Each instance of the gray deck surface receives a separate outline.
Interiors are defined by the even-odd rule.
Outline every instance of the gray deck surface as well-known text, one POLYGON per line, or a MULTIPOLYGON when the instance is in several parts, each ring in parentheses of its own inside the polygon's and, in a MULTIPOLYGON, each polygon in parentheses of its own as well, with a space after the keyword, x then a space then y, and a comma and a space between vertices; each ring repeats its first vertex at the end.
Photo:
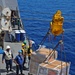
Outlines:
MULTIPOLYGON (((13 53, 14 59, 15 57, 18 53, 18 50, 21 50, 21 46, 22 42, 12 42, 14 43, 10 42, 4 42, 4 50, 5 50, 7 45, 10 45, 11 49, 13 53)), ((0 55, 0 75, 12 75, 16 75, 15 70, 16 72, 16 68, 15 67, 16 65, 13 61, 13 71, 15 72, 10 72, 7 74, 6 70, 6 66, 5 63, 2 63, 2 55, 0 55)), ((5 3, 4 6, 7 6, 11 9, 16 11, 16 8, 18 8, 17 0, 7 0, 9 1, 4 0, 5 1, 2 0, 0 0, 1 3, 0 4, 2 4, 2 1, 5 3)), ((5 34, 5 38, 4 41, 10 41, 8 36, 9 35, 5 34)), ((26 75, 28 75, 28 70, 23 70, 23 73, 26 75)), ((15 25, 15 28, 12 28, 12 30, 17 30, 18 29, 18 25, 15 25)), ((27 58, 27 63, 25 65, 28 69, 28 60, 27 58)), ((20 29, 23 29, 23 25, 21 25, 20 29)), ((0 28, 1 30, 1 25, 0 28)), ((1 24, 1 20, 0 22, 1 24)), ((18 15, 19 17, 19 14, 18 15)), ((11 27, 12 27, 12 26, 11 25, 11 27)))
MULTIPOLYGON (((18 50, 22 49, 21 48, 21 44, 23 43, 16 43, 4 42, 4 51, 7 45, 10 45, 11 49, 13 53, 14 57, 15 59, 15 57, 18 53, 18 50)), ((5 62, 3 65, 1 58, 2 60, 2 55, 0 55, 0 75, 15 75, 16 68, 14 67, 16 66, 14 62, 13 63, 13 71, 15 72, 10 72, 7 74, 5 66, 5 62)), ((28 70, 23 70, 23 73, 26 75, 28 75, 28 70)), ((28 67, 28 63, 26 65, 27 69, 28 67)), ((27 61, 28 62, 28 58, 27 61)))

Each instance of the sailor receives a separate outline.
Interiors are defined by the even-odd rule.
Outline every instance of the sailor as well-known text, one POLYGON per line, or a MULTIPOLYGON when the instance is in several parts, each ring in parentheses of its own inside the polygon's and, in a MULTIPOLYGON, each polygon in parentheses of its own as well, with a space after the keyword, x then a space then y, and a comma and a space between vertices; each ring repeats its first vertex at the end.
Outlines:
POLYGON ((29 65, 31 57, 32 50, 31 47, 29 47, 27 52, 28 54, 28 58, 29 62, 28 65, 29 65))
POLYGON ((6 48, 6 50, 5 50, 3 55, 2 58, 2 63, 4 63, 4 58, 5 60, 7 72, 8 74, 8 69, 10 65, 10 71, 14 71, 12 69, 12 63, 13 55, 10 47, 9 44, 6 48))
POLYGON ((4 47, 4 43, 3 45, 4 40, 5 32, 1 30, 0 37, 0 45, 2 48, 3 50, 4 47))
POLYGON ((18 30, 20 30, 21 24, 20 19, 18 17, 17 20, 18 30))
POLYGON ((12 21, 13 28, 15 28, 17 16, 16 15, 14 10, 12 13, 11 23, 12 21))
POLYGON ((8 32, 9 41, 12 42, 12 33, 10 32, 8 32))
POLYGON ((22 55, 22 50, 19 50, 18 53, 19 54, 15 57, 14 61, 16 65, 16 75, 19 75, 19 69, 21 73, 21 75, 25 75, 23 73, 23 67, 24 57, 22 55))
POLYGON ((24 70, 27 68, 24 66, 26 62, 26 58, 27 52, 26 43, 22 43, 22 47, 21 51, 22 49, 22 54, 24 58, 23 67, 24 70))
POLYGON ((32 42, 33 41, 29 40, 29 47, 27 51, 29 63, 28 64, 29 67, 31 57, 32 51, 32 42))

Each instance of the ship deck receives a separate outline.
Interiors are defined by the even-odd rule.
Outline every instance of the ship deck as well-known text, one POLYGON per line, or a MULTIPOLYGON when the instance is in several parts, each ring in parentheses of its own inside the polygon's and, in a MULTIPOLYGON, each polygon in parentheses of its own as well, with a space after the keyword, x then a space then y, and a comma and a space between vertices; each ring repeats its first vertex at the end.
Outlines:
MULTIPOLYGON (((0 75, 16 75, 16 70, 15 66, 16 66, 14 62, 13 63, 13 72, 11 72, 7 73, 6 70, 5 63, 2 63, 2 59, 1 61, 2 57, 2 55, 0 55, 0 75)), ((21 48, 21 44, 23 43, 19 42, 21 43, 16 43, 4 42, 4 51, 7 45, 10 45, 11 49, 13 53, 14 59, 15 57, 18 53, 18 50, 22 49, 21 48)), ((23 73, 26 75, 28 75, 28 71, 29 72, 27 68, 27 70, 23 70, 23 73)), ((25 65, 28 69, 28 61, 28 59, 26 60, 27 62, 25 65)))
MULTIPOLYGON (((8 33, 6 31, 5 33, 4 46, 4 50, 5 50, 7 45, 9 45, 10 46, 13 53, 14 59, 15 57, 18 53, 18 50, 21 50, 22 41, 16 42, 17 41, 13 42, 15 41, 11 42, 10 41, 10 40, 8 36, 8 33)), ((1 58, 2 60, 2 55, 0 55, 0 75, 16 75, 16 66, 15 68, 16 65, 13 61, 13 72, 11 72, 7 73, 6 70, 6 66, 4 62, 3 64, 1 58)), ((12 33, 14 30, 18 30, 18 26, 16 25, 15 24, 15 28, 12 28, 12 33)), ((23 70, 23 73, 26 75, 28 75, 28 71, 29 73, 28 69, 27 70, 23 70)), ((28 58, 26 61, 27 63, 24 65, 28 68, 28 58)), ((26 41, 28 45, 28 41, 26 39, 26 41)), ((21 26, 20 29, 23 29, 21 26)))

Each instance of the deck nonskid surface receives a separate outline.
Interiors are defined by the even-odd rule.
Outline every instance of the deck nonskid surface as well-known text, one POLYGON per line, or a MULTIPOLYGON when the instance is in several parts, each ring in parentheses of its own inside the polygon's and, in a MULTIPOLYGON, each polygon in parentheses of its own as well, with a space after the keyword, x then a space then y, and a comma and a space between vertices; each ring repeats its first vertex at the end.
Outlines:
MULTIPOLYGON (((4 51, 7 45, 10 45, 11 49, 13 53, 14 59, 15 57, 18 53, 18 50, 22 49, 21 48, 21 44, 23 43, 16 43, 4 42, 4 51)), ((15 66, 16 66, 14 62, 13 63, 13 72, 10 72, 7 74, 6 70, 5 63, 3 65, 2 60, 2 55, 0 55, 0 73, 1 75, 15 75, 16 70, 15 66)), ((23 70, 23 73, 26 75, 28 75, 29 70, 27 69, 28 70, 23 70)), ((28 58, 26 61, 27 63, 25 65, 28 69, 28 58)))

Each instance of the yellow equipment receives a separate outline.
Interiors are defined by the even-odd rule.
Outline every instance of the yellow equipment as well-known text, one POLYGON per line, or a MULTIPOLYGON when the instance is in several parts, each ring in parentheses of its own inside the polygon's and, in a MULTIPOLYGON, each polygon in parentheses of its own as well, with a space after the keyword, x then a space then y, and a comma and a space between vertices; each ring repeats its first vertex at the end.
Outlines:
POLYGON ((22 46, 25 46, 24 42, 23 44, 22 42, 22 46))
POLYGON ((57 36, 63 33, 63 27, 62 29, 63 23, 64 18, 61 16, 61 11, 59 10, 54 14, 52 22, 50 23, 51 29, 51 33, 56 36, 57 36))
POLYGON ((31 56, 32 52, 32 49, 30 49, 30 53, 28 53, 28 56, 31 56))

